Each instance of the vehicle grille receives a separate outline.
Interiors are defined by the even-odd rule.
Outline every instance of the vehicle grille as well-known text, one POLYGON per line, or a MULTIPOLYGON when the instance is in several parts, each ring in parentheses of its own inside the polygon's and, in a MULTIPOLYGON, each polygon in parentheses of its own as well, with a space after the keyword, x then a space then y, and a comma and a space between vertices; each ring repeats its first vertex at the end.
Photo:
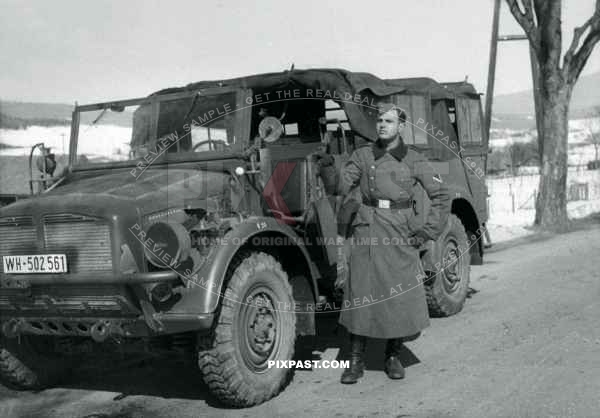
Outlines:
MULTIPOLYGON (((31 217, 20 216, 22 217, 0 218, 0 255, 10 255, 33 254, 36 250, 36 229, 33 225, 31 217)), ((4 263, 0 263, 0 272, 4 271, 4 263)))
POLYGON ((110 230, 108 225, 104 220, 87 216, 71 214, 62 214, 58 215, 48 215, 43 218, 44 226, 44 244, 46 253, 67 254, 68 273, 93 272, 107 272, 112 270, 112 260, 110 240, 110 230))

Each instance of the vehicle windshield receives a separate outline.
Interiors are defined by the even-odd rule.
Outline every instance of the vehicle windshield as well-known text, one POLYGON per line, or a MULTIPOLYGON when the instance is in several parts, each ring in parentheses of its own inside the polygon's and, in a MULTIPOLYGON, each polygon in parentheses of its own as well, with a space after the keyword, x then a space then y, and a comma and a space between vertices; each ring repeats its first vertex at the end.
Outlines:
POLYGON ((236 93, 226 93, 206 96, 197 94, 174 98, 170 96, 150 100, 128 101, 126 106, 120 106, 119 103, 81 106, 77 140, 77 153, 73 163, 79 167, 93 166, 97 164, 118 163, 122 165, 134 164, 142 159, 147 162, 184 155, 194 159, 199 153, 222 153, 235 150, 240 143, 239 134, 236 129, 236 120, 240 119, 236 112, 236 93))

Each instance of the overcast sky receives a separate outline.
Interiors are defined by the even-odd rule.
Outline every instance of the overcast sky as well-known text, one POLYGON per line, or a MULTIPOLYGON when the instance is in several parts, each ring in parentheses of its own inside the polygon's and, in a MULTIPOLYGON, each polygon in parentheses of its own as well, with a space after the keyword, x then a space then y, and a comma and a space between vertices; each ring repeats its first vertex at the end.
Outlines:
MULTIPOLYGON (((381 77, 405 77, 428 76, 441 81, 463 80, 467 75, 479 91, 485 92, 493 0, 354 1, 308 0, 292 2, 281 0, 250 1, 246 0, 210 1, 43 1, 0 0, 0 99, 8 100, 79 103, 143 96, 161 88, 183 85, 193 81, 221 79, 257 73, 284 71, 294 62, 296 68, 334 67, 370 72, 381 77)), ((497 71, 496 94, 530 89, 531 79, 527 46, 524 41, 500 44, 497 71)), ((564 37, 570 42, 573 27, 584 22, 592 13, 594 0, 565 0, 563 15, 564 37)), ((504 2, 500 33, 520 33, 504 2)), ((596 48, 583 73, 600 72, 600 48, 596 48)))

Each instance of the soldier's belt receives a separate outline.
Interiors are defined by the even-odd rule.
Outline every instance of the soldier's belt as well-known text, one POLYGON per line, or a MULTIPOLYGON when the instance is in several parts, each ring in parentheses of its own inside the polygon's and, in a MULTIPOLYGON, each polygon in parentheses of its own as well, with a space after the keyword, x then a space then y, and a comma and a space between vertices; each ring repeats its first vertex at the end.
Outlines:
POLYGON ((407 209, 412 207, 413 203, 412 199, 406 199, 397 201, 393 201, 384 199, 363 199, 363 204, 374 207, 384 209, 407 209))

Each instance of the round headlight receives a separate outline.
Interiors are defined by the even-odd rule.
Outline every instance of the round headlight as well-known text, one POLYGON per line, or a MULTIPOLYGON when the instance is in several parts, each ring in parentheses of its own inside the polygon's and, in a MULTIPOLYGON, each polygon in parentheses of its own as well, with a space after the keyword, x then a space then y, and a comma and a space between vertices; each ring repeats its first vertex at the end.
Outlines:
POLYGON ((189 257, 191 246, 191 242, 189 234, 185 227, 179 223, 157 222, 150 225, 146 232, 146 240, 144 244, 144 250, 146 258, 154 265, 162 268, 175 265, 189 257))

